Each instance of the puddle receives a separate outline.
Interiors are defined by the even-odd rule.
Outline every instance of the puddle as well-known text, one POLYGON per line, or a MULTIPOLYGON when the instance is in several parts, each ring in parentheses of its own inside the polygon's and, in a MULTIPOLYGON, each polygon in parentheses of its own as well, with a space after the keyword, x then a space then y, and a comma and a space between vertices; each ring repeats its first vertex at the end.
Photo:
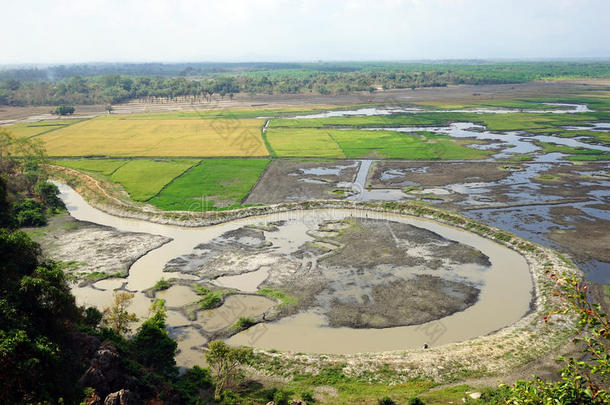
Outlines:
POLYGON ((266 265, 257 270, 238 275, 219 277, 212 281, 215 285, 222 287, 236 289, 245 292, 255 292, 258 290, 258 286, 268 277, 269 269, 266 265))
POLYGON ((206 331, 214 332, 231 326, 237 322, 240 317, 257 317, 261 316, 275 305, 275 301, 262 296, 248 295, 231 295, 225 299, 224 304, 218 308, 204 311, 199 314, 198 320, 206 331))
POLYGON ((581 104, 551 103, 543 103, 543 105, 565 107, 564 109, 551 109, 547 110, 539 109, 532 109, 482 108, 467 109, 439 110, 426 109, 415 107, 395 107, 363 108, 352 110, 338 110, 306 115, 299 115, 288 118, 295 119, 307 119, 352 116, 362 116, 385 115, 404 113, 439 113, 456 112, 479 113, 493 113, 497 114, 520 113, 524 112, 533 113, 548 113, 565 114, 572 113, 591 112, 587 105, 581 104))
POLYGON ((190 304, 199 300, 201 297, 194 292, 192 288, 186 286, 180 285, 175 285, 165 290, 159 291, 156 294, 156 298, 166 300, 166 307, 179 307, 190 304))

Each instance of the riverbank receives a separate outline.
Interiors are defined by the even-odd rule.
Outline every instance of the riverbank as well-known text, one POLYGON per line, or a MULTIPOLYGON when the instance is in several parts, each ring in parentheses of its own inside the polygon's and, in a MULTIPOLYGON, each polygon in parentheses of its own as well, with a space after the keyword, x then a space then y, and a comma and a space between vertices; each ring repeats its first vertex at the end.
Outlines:
MULTIPOLYGON (((554 282, 548 274, 552 272, 568 272, 579 273, 578 269, 554 252, 510 234, 455 214, 418 203, 333 201, 320 201, 300 203, 285 203, 220 213, 164 213, 126 203, 119 198, 104 192, 97 181, 81 173, 70 181, 80 191, 91 204, 106 212, 123 217, 144 219, 148 221, 191 227, 209 225, 246 217, 298 210, 345 208, 375 212, 385 212, 426 218, 473 232, 513 249, 525 257, 529 265, 534 287, 534 297, 530 313, 515 323, 498 331, 469 341, 422 349, 348 355, 303 354, 257 350, 258 362, 256 366, 259 372, 286 376, 305 371, 315 372, 330 366, 345 365, 344 372, 362 377, 374 370, 385 367, 392 368, 387 380, 404 381, 418 377, 427 377, 443 382, 480 375, 499 375, 523 366, 539 358, 560 353, 572 332, 572 319, 563 315, 554 315, 551 323, 544 322, 544 315, 561 305, 550 293, 554 282)), ((442 332, 442 323, 426 331, 432 335, 442 332)), ((69 175, 65 173, 56 173, 56 177, 69 175)))

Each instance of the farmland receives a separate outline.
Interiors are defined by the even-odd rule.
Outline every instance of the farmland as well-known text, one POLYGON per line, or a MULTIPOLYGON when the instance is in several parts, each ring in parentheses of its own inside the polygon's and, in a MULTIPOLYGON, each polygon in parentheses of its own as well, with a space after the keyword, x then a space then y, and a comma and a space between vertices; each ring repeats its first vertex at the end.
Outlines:
POLYGON ((295 129, 270 129, 266 131, 266 137, 273 151, 277 156, 288 157, 317 157, 340 158, 346 157, 344 153, 336 142, 332 138, 327 130, 316 130, 297 128, 295 129))
POLYGON ((178 157, 182 156, 205 157, 232 156, 267 156, 268 152, 261 137, 261 127, 265 121, 254 119, 187 119, 125 119, 102 116, 45 134, 38 137, 45 143, 49 156, 86 156, 95 155, 117 157, 137 156, 146 157, 178 157))
POLYGON ((158 193, 165 185, 197 163, 199 162, 195 160, 133 160, 122 166, 112 174, 111 179, 116 182, 121 184, 128 192, 133 199, 137 201, 146 201, 158 193))
POLYGON ((281 157, 309 157, 360 158, 370 157, 383 158, 416 159, 469 159, 486 158, 488 152, 465 147, 473 141, 451 139, 450 137, 422 131, 414 134, 408 134, 391 131, 382 131, 319 129, 292 128, 288 129, 267 129, 267 138, 274 152, 281 157))
POLYGON ((250 190, 270 161, 263 159, 211 159, 202 162, 174 180, 169 184, 157 195, 148 201, 153 205, 164 210, 188 210, 192 211, 205 210, 230 209, 239 207, 241 202, 250 190))
POLYGON ((74 169, 91 172, 94 172, 109 176, 128 161, 124 159, 78 159, 76 160, 64 160, 52 162, 60 165, 74 169))
POLYGON ((34 123, 20 123, 12 125, 8 127, 13 135, 19 138, 28 138, 37 136, 64 128, 81 120, 63 120, 61 121, 46 121, 34 123))

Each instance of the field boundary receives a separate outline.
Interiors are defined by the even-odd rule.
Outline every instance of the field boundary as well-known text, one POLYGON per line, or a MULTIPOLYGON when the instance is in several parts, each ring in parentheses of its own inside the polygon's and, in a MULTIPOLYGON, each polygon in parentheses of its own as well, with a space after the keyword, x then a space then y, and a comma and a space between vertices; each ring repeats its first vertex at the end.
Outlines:
POLYGON ((258 184, 259 184, 261 180, 266 173, 269 167, 272 163, 274 159, 269 159, 269 160, 263 171, 262 171, 257 180, 246 194, 240 201, 239 203, 240 205, 244 205, 244 203, 258 184))
POLYGON ((64 129, 68 127, 87 120, 92 119, 90 118, 82 118, 84 119, 79 119, 74 122, 64 125, 57 125, 56 128, 52 128, 46 131, 28 137, 25 139, 30 139, 38 137, 59 130, 64 129))

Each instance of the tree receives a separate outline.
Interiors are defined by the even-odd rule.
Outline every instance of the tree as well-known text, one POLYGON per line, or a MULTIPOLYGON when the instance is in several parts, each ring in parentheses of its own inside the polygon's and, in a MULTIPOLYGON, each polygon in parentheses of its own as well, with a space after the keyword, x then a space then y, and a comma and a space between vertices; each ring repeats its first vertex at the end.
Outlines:
POLYGON ((35 185, 34 190, 36 195, 40 201, 42 203, 46 206, 52 210, 60 209, 64 207, 62 200, 58 197, 59 191, 58 187, 54 184, 47 181, 40 181, 35 185))
POLYGON ((132 341, 132 347, 138 361, 145 366, 150 368, 159 373, 166 375, 172 375, 176 373, 176 365, 174 357, 177 349, 177 343, 169 337, 168 333, 165 329, 166 312, 163 300, 155 300, 151 308, 155 313, 141 325, 132 341))
POLYGON ((52 262, 43 262, 39 261, 40 247, 23 232, 0 229, 0 313, 0 403, 56 403, 60 395, 70 403, 75 401, 78 388, 71 382, 76 380, 80 368, 75 362, 75 357, 71 349, 73 345, 71 330, 78 317, 78 312, 61 267, 52 262))
POLYGON ((252 349, 247 347, 235 348, 230 347, 223 341, 213 341, 209 343, 208 350, 205 355, 206 360, 215 377, 216 382, 214 394, 215 399, 218 401, 223 390, 235 382, 240 376, 240 366, 248 362, 252 356, 252 349))
POLYGON ((114 297, 114 304, 110 307, 103 310, 103 324, 111 329, 122 337, 130 331, 130 323, 136 322, 138 317, 133 313, 129 313, 127 310, 134 296, 134 293, 120 292, 115 292, 114 297))
POLYGON ((74 113, 75 112, 75 108, 73 106, 63 105, 59 105, 55 110, 55 114, 63 116, 64 115, 70 115, 74 113))

